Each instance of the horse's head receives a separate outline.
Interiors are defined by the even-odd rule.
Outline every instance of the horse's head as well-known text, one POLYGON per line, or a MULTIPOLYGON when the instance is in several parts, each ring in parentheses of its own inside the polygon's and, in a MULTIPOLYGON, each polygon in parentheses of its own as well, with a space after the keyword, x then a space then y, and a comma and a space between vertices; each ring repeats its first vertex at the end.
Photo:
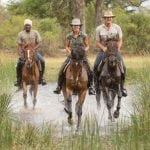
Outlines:
POLYGON ((108 41, 107 42, 107 52, 105 53, 117 53, 118 51, 118 45, 117 41, 114 41, 110 40, 108 41))
POLYGON ((111 68, 116 68, 116 67, 118 63, 117 57, 114 55, 110 55, 108 58, 108 67, 111 68))
POLYGON ((27 65, 31 65, 35 59, 35 54, 34 45, 31 43, 26 43, 23 48, 24 49, 24 53, 26 62, 27 65))
POLYGON ((84 56, 85 56, 85 52, 84 47, 80 46, 79 47, 75 47, 71 49, 71 58, 77 61, 82 60, 83 60, 84 56))
POLYGON ((108 59, 108 66, 111 68, 113 68, 117 65, 118 61, 117 59, 118 47, 117 41, 115 41, 109 40, 107 43, 107 47, 106 56, 108 59))
POLYGON ((83 60, 85 55, 85 51, 84 51, 83 47, 79 47, 77 48, 73 48, 71 51, 71 58, 70 69, 73 75, 74 81, 77 81, 79 76, 80 76, 81 70, 82 72, 83 60))

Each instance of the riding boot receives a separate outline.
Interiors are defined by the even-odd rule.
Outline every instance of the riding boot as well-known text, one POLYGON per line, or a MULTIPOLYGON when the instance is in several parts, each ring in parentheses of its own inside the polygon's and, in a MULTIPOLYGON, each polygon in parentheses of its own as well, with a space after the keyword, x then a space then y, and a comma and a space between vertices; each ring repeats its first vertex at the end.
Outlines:
POLYGON ((17 74, 16 78, 17 76, 17 80, 14 85, 14 86, 18 86, 16 87, 21 88, 22 72, 22 66, 21 62, 18 62, 16 68, 16 76, 17 74))
POLYGON ((56 88, 53 92, 56 94, 60 94, 61 92, 62 87, 64 80, 64 73, 63 73, 65 66, 66 68, 67 62, 64 62, 60 69, 58 77, 57 87, 56 88))
POLYGON ((40 75, 39 84, 46 85, 47 83, 45 79, 44 78, 45 64, 43 63, 41 63, 41 68, 40 75))
POLYGON ((121 84, 122 96, 126 97, 127 95, 127 90, 124 88, 125 76, 126 75, 122 74, 122 83, 121 84))
POLYGON ((98 81, 99 74, 97 69, 94 65, 93 74, 94 72, 94 86, 96 91, 98 91, 99 87, 99 79, 98 81))
POLYGON ((88 61, 85 62, 85 63, 87 67, 88 75, 88 83, 89 91, 89 95, 95 95, 95 91, 93 85, 93 73, 89 65, 88 61))
POLYGON ((59 74, 57 87, 56 88, 53 92, 56 94, 60 94, 61 92, 62 86, 64 79, 64 75, 63 74, 59 74))

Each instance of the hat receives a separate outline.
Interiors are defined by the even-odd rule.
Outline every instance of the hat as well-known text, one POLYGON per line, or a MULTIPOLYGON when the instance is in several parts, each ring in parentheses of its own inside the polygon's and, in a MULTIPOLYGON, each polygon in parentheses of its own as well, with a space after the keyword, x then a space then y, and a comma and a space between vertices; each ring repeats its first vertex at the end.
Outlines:
POLYGON ((110 17, 115 17, 115 15, 113 15, 112 11, 108 10, 110 11, 105 11, 103 17, 103 18, 110 17))
POLYGON ((78 18, 74 18, 71 23, 70 25, 82 25, 80 19, 78 18))
POLYGON ((24 21, 24 25, 28 24, 28 25, 32 26, 32 21, 29 19, 25 19, 24 21))

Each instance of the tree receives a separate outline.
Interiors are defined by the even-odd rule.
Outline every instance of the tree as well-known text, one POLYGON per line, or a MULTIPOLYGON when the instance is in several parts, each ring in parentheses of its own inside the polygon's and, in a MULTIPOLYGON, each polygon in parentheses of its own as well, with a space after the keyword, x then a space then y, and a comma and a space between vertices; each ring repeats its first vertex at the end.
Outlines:
POLYGON ((95 7, 95 26, 97 26, 101 23, 102 13, 102 7, 104 0, 96 0, 95 7))
POLYGON ((73 2, 72 0, 73 10, 73 18, 80 18, 82 23, 83 23, 83 24, 82 28, 85 33, 85 4, 84 0, 74 0, 73 2))

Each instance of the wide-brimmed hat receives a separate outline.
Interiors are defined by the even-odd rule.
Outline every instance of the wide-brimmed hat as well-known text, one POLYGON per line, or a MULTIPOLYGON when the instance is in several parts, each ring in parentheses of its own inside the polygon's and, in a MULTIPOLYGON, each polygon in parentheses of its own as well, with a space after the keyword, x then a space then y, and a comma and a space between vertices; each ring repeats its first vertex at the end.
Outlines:
POLYGON ((24 21, 24 25, 28 25, 32 26, 32 20, 28 19, 25 19, 24 21))
POLYGON ((112 11, 108 10, 110 11, 105 11, 103 17, 104 18, 111 17, 115 17, 115 15, 113 15, 112 11))
POLYGON ((78 18, 74 18, 71 23, 70 25, 80 25, 81 26, 82 25, 80 19, 78 18))

